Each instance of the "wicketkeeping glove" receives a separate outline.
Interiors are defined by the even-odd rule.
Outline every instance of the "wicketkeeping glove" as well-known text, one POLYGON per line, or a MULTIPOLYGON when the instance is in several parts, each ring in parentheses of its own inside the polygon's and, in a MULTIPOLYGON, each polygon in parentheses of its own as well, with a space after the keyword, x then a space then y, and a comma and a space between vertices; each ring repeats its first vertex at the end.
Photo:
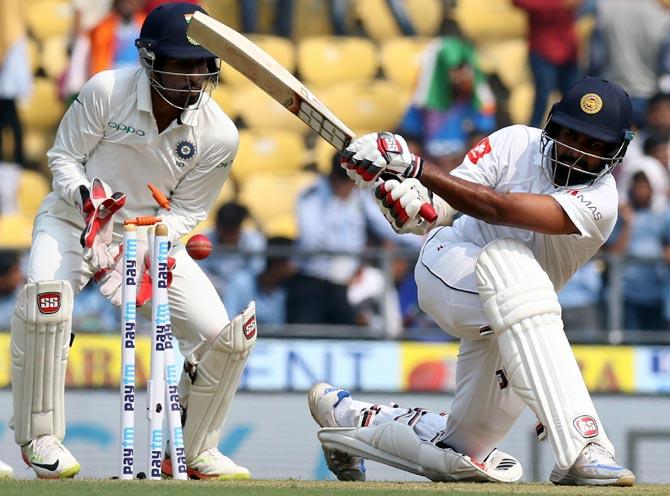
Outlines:
POLYGON ((80 241, 85 256, 95 271, 112 267, 115 263, 114 256, 110 250, 112 240, 113 226, 112 218, 115 213, 124 206, 126 199, 125 194, 118 192, 112 193, 108 185, 98 178, 94 178, 89 188, 83 186, 79 187, 80 198, 79 207, 85 219, 86 226, 81 235, 80 241))
POLYGON ((446 201, 431 192, 416 179, 412 178, 400 181, 396 180, 379 181, 375 189, 375 199, 380 209, 395 231, 402 234, 409 233, 424 235, 437 226, 450 225, 456 212, 446 201), (422 217, 421 210, 425 204, 431 205, 437 214, 433 221, 429 221, 422 217))
POLYGON ((422 172, 423 160, 410 152, 407 144, 402 136, 386 132, 369 134, 357 139, 346 148, 341 155, 341 166, 345 168, 350 178, 361 188, 373 186, 380 174, 387 173, 402 178, 418 178, 422 172))

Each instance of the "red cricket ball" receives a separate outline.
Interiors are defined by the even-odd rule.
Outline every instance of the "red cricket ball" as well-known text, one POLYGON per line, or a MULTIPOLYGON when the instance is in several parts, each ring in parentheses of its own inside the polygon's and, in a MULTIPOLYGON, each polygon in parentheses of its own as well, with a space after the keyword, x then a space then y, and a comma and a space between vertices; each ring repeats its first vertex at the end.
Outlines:
POLYGON ((207 258, 210 254, 212 250, 212 243, 205 235, 201 234, 196 234, 189 239, 186 245, 186 249, 189 255, 195 260, 199 260, 207 258))

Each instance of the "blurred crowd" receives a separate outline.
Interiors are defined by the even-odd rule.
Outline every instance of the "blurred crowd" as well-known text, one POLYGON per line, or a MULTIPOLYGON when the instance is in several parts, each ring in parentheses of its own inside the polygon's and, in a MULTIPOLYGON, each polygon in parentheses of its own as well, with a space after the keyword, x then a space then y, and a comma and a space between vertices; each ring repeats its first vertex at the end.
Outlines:
MULTIPOLYGON (((253 36, 284 40, 300 60, 290 68, 302 79, 317 81, 316 96, 340 94, 373 107, 372 116, 352 115, 355 132, 375 131, 380 124, 405 136, 415 152, 450 170, 458 166, 469 149, 487 134, 513 122, 543 127, 551 101, 583 75, 598 75, 622 84, 634 101, 636 137, 616 173, 621 202, 618 224, 600 256, 583 267, 559 293, 567 333, 575 340, 599 341, 608 327, 628 331, 667 331, 670 320, 670 189, 670 1, 666 0, 294 0, 196 1, 216 17, 253 36), (332 81, 318 81, 302 57, 313 40, 328 42, 322 59, 342 48, 337 41, 362 40, 373 50, 375 66, 361 81, 334 74, 332 81), (392 97, 380 103, 367 93, 383 93, 381 83, 390 85, 392 97), (618 301, 617 313, 606 302, 618 301)), ((213 255, 200 262, 222 296, 229 314, 238 313, 251 298, 257 301, 258 322, 269 327, 306 326, 307 332, 320 333, 324 325, 359 326, 392 339, 447 339, 418 308, 413 268, 422 240, 415 235, 397 236, 379 212, 368 191, 357 190, 339 166, 334 151, 300 128, 298 149, 285 157, 285 168, 267 165, 282 154, 264 157, 257 149, 283 147, 277 130, 259 127, 232 103, 245 88, 225 75, 215 97, 235 119, 252 150, 244 153, 244 139, 231 177, 208 220, 200 229, 214 242, 213 255)), ((139 65, 134 41, 145 16, 161 0, 0 0, 0 277, 0 329, 8 329, 17 290, 23 283, 23 260, 33 212, 50 183, 44 155, 60 115, 90 76, 105 69, 139 65), (57 12, 69 20, 56 36, 36 18, 35 12, 57 12), (46 83, 51 92, 46 100, 40 92, 46 83)), ((88 285, 76 298, 74 329, 114 331, 119 325, 119 313, 101 297, 95 284, 88 285)))

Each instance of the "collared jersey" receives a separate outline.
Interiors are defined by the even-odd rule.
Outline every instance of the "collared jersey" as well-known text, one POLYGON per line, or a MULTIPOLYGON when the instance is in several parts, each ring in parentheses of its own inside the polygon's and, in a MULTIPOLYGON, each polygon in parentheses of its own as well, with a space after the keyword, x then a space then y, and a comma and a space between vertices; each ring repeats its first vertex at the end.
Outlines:
POLYGON ((592 257, 610 236, 616 222, 618 206, 618 195, 614 179, 611 174, 605 175, 591 186, 579 189, 555 187, 550 179, 549 166, 543 158, 540 148, 541 130, 521 125, 516 125, 499 130, 483 140, 468 153, 462 164, 450 173, 459 178, 488 186, 501 193, 520 192, 551 195, 561 206, 579 230, 579 234, 563 235, 549 235, 512 227, 490 224, 465 214, 454 222, 452 229, 443 229, 435 234, 435 239, 451 240, 455 238, 483 247, 495 239, 509 238, 521 241, 532 250, 540 264, 547 273, 557 291, 563 286, 576 270, 592 257))
POLYGON ((48 153, 49 164, 53 177, 53 192, 48 195, 42 205, 41 212, 67 220, 83 227, 83 218, 75 204, 79 185, 89 186, 92 178, 100 178, 114 190, 127 194, 126 206, 115 217, 115 231, 120 233, 120 223, 126 218, 144 215, 159 215, 168 226, 171 240, 189 232, 206 217, 228 175, 238 147, 238 133, 234 124, 208 95, 204 95, 199 108, 186 110, 159 135, 152 109, 150 83, 143 68, 100 72, 88 81, 61 121, 53 148, 48 153), (158 208, 146 184, 150 182, 171 199, 171 211, 158 208))

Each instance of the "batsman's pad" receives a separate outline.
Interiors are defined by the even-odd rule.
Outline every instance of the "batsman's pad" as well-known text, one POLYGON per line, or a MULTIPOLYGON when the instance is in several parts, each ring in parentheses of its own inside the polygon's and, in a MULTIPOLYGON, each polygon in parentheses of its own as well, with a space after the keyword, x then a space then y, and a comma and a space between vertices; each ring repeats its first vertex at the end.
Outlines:
POLYGON ((496 450, 482 463, 476 461, 447 447, 439 447, 434 442, 422 441, 408 424, 393 421, 370 427, 348 428, 324 428, 318 431, 317 436, 324 447, 341 451, 368 459, 422 476, 436 482, 443 481, 448 482, 461 481, 484 482, 513 482, 519 480, 522 475, 521 464, 512 457, 496 450))
POLYGON ((191 383, 181 402, 185 412, 184 427, 184 436, 187 464, 191 463, 203 451, 217 446, 220 436, 220 430, 237 387, 250 352, 256 341, 257 329, 255 310, 255 304, 253 300, 244 311, 231 320, 199 358, 191 356, 187 358, 191 383))
POLYGON ((479 255, 475 268, 477 283, 484 311, 498 337, 502 360, 510 386, 532 410, 547 429, 558 466, 563 470, 570 467, 586 444, 596 441, 614 454, 613 446, 606 437, 563 329, 560 306, 552 283, 530 249, 517 240, 501 239, 488 244, 479 255))
POLYGON ((19 294, 11 323, 12 385, 14 408, 14 431, 17 444, 22 445, 41 435, 53 435, 62 440, 65 434, 64 403, 64 388, 66 368, 71 336, 71 319, 73 307, 73 294, 69 281, 45 281, 26 284, 19 294))

